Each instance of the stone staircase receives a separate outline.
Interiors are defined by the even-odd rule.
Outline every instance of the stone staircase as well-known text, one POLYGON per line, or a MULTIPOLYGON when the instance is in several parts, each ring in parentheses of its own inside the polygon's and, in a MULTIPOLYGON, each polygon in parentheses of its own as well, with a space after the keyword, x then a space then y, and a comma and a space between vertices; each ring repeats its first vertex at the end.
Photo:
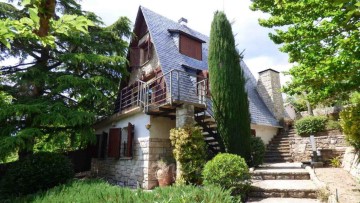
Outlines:
POLYGON ((310 179, 310 174, 306 170, 301 168, 301 163, 278 163, 276 164, 266 164, 257 169, 252 172, 252 177, 253 181, 247 202, 252 203, 258 203, 262 202, 267 203, 274 202, 300 202, 298 203, 306 202, 311 203, 315 202, 319 202, 316 198, 317 187, 310 179))
POLYGON ((288 131, 281 130, 280 133, 272 138, 267 147, 267 148, 264 159, 264 163, 276 163, 287 162, 291 162, 293 161, 290 153, 290 141, 292 137, 293 137, 295 133, 294 129, 291 129, 288 131))

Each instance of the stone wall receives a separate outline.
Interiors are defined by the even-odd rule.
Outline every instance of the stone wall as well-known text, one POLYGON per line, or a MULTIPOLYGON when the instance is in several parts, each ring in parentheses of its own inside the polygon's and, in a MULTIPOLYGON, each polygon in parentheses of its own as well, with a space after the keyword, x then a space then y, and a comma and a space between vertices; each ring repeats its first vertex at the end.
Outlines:
POLYGON ((344 158, 342 163, 342 167, 352 175, 358 179, 360 179, 360 153, 359 149, 357 152, 353 147, 348 147, 345 152, 344 158))
MULTIPOLYGON (((330 159, 339 156, 343 156, 345 152, 347 145, 345 140, 345 136, 338 130, 334 130, 330 131, 318 133, 315 137, 316 147, 320 151, 324 162, 328 164, 330 159)), ((290 152, 295 163, 296 162, 309 161, 311 160, 312 150, 310 141, 310 137, 302 137, 297 135, 293 135, 295 136, 290 140, 290 152)))
POLYGON ((157 165, 157 161, 162 158, 173 156, 172 153, 172 149, 170 141, 170 139, 154 138, 150 138, 149 141, 149 164, 148 175, 144 177, 146 181, 147 179, 148 185, 147 189, 151 189, 157 186, 158 186, 158 182, 156 178, 157 165))
POLYGON ((149 138, 140 138, 134 142, 134 156, 131 158, 124 158, 116 159, 112 158, 98 159, 92 159, 92 166, 91 170, 93 175, 104 178, 110 182, 119 185, 124 186, 128 186, 134 188, 140 187, 146 189, 152 189, 158 185, 155 175, 156 169, 156 162, 159 158, 168 156, 172 153, 169 139, 149 138))

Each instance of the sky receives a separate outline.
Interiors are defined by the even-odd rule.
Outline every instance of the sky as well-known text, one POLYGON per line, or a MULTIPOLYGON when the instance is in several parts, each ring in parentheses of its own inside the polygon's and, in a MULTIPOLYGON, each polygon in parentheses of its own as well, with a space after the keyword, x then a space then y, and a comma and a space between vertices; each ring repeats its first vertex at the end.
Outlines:
MULTIPOLYGON (((214 12, 218 10, 224 11, 228 19, 233 23, 232 26, 237 46, 240 51, 245 50, 244 55, 244 60, 256 78, 258 78, 258 72, 266 69, 271 68, 280 72, 289 70, 292 65, 288 63, 288 55, 279 51, 279 46, 275 45, 268 37, 268 33, 273 31, 271 29, 261 27, 258 23, 258 18, 266 18, 267 14, 251 11, 249 8, 252 0, 160 0, 84 0, 80 2, 84 10, 91 11, 100 16, 107 26, 116 21, 121 16, 126 16, 134 23, 140 5, 145 7, 172 20, 176 21, 182 17, 188 19, 188 27, 198 31, 204 34, 209 35, 214 12)), ((289 80, 290 78, 281 74, 280 79, 282 84, 289 80)))

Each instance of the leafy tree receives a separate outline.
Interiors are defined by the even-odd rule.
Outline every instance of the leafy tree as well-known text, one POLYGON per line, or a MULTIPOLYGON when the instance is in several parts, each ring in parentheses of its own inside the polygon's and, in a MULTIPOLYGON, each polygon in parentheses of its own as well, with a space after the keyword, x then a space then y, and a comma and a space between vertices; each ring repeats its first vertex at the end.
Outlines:
POLYGON ((245 81, 244 74, 240 66, 240 56, 235 47, 235 44, 231 26, 224 13, 219 11, 215 13, 211 27, 209 51, 209 69, 211 90, 215 119, 217 122, 219 132, 225 146, 227 152, 240 155, 248 161, 250 160, 250 136, 251 132, 250 125, 250 117, 248 99, 245 89, 245 81))
POLYGON ((269 34, 270 38, 277 44, 282 44, 281 51, 289 54, 290 62, 297 64, 288 72, 292 77, 292 81, 284 88, 285 92, 291 94, 300 94, 305 92, 311 103, 334 103, 338 100, 347 100, 350 92, 360 90, 360 76, 359 72, 360 64, 360 2, 357 0, 290 0, 254 0, 251 9, 258 10, 270 14, 270 18, 258 20, 261 26, 272 28, 280 28, 269 34))
POLYGON ((0 16, 1 22, 9 20, 12 25, 27 19, 26 22, 33 23, 29 28, 35 35, 17 35, 16 27, 10 29, 16 34, 9 38, 4 38, 9 44, 4 43, 0 44, 0 62, 13 57, 18 61, 13 65, 1 67, 2 76, 0 91, 11 98, 11 102, 5 103, 0 106, 0 158, 4 158, 11 153, 18 150, 21 157, 33 152, 35 144, 37 149, 45 150, 49 147, 54 150, 65 150, 84 146, 95 137, 92 125, 96 120, 111 113, 112 103, 115 97, 121 75, 125 74, 127 41, 123 38, 130 36, 129 20, 123 17, 110 26, 104 27, 102 22, 95 14, 83 11, 78 3, 73 0, 43 0, 33 0, 25 3, 25 7, 18 8, 9 3, 0 3, 0 16), (95 25, 90 27, 86 31, 88 25, 95 25), (33 9, 37 10, 34 15, 33 9), (57 143, 58 147, 53 148, 57 143))

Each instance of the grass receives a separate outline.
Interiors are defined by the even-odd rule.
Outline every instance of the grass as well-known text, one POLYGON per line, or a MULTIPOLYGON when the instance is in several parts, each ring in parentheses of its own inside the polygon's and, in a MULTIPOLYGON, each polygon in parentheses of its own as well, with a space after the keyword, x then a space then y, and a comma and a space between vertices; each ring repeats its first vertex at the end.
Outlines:
POLYGON ((128 188, 113 186, 102 180, 75 180, 66 184, 55 187, 47 191, 34 194, 23 197, 17 197, 5 200, 0 200, 0 202, 27 202, 44 203, 53 202, 60 203, 75 202, 80 203, 103 202, 122 202, 126 203, 155 202, 163 203, 168 202, 174 203, 195 202, 203 202, 212 203, 223 202, 221 203, 240 202, 235 198, 230 196, 230 192, 215 186, 200 187, 185 185, 187 186, 174 186, 162 188, 157 188, 151 192, 147 192, 142 190, 132 190, 128 188))

